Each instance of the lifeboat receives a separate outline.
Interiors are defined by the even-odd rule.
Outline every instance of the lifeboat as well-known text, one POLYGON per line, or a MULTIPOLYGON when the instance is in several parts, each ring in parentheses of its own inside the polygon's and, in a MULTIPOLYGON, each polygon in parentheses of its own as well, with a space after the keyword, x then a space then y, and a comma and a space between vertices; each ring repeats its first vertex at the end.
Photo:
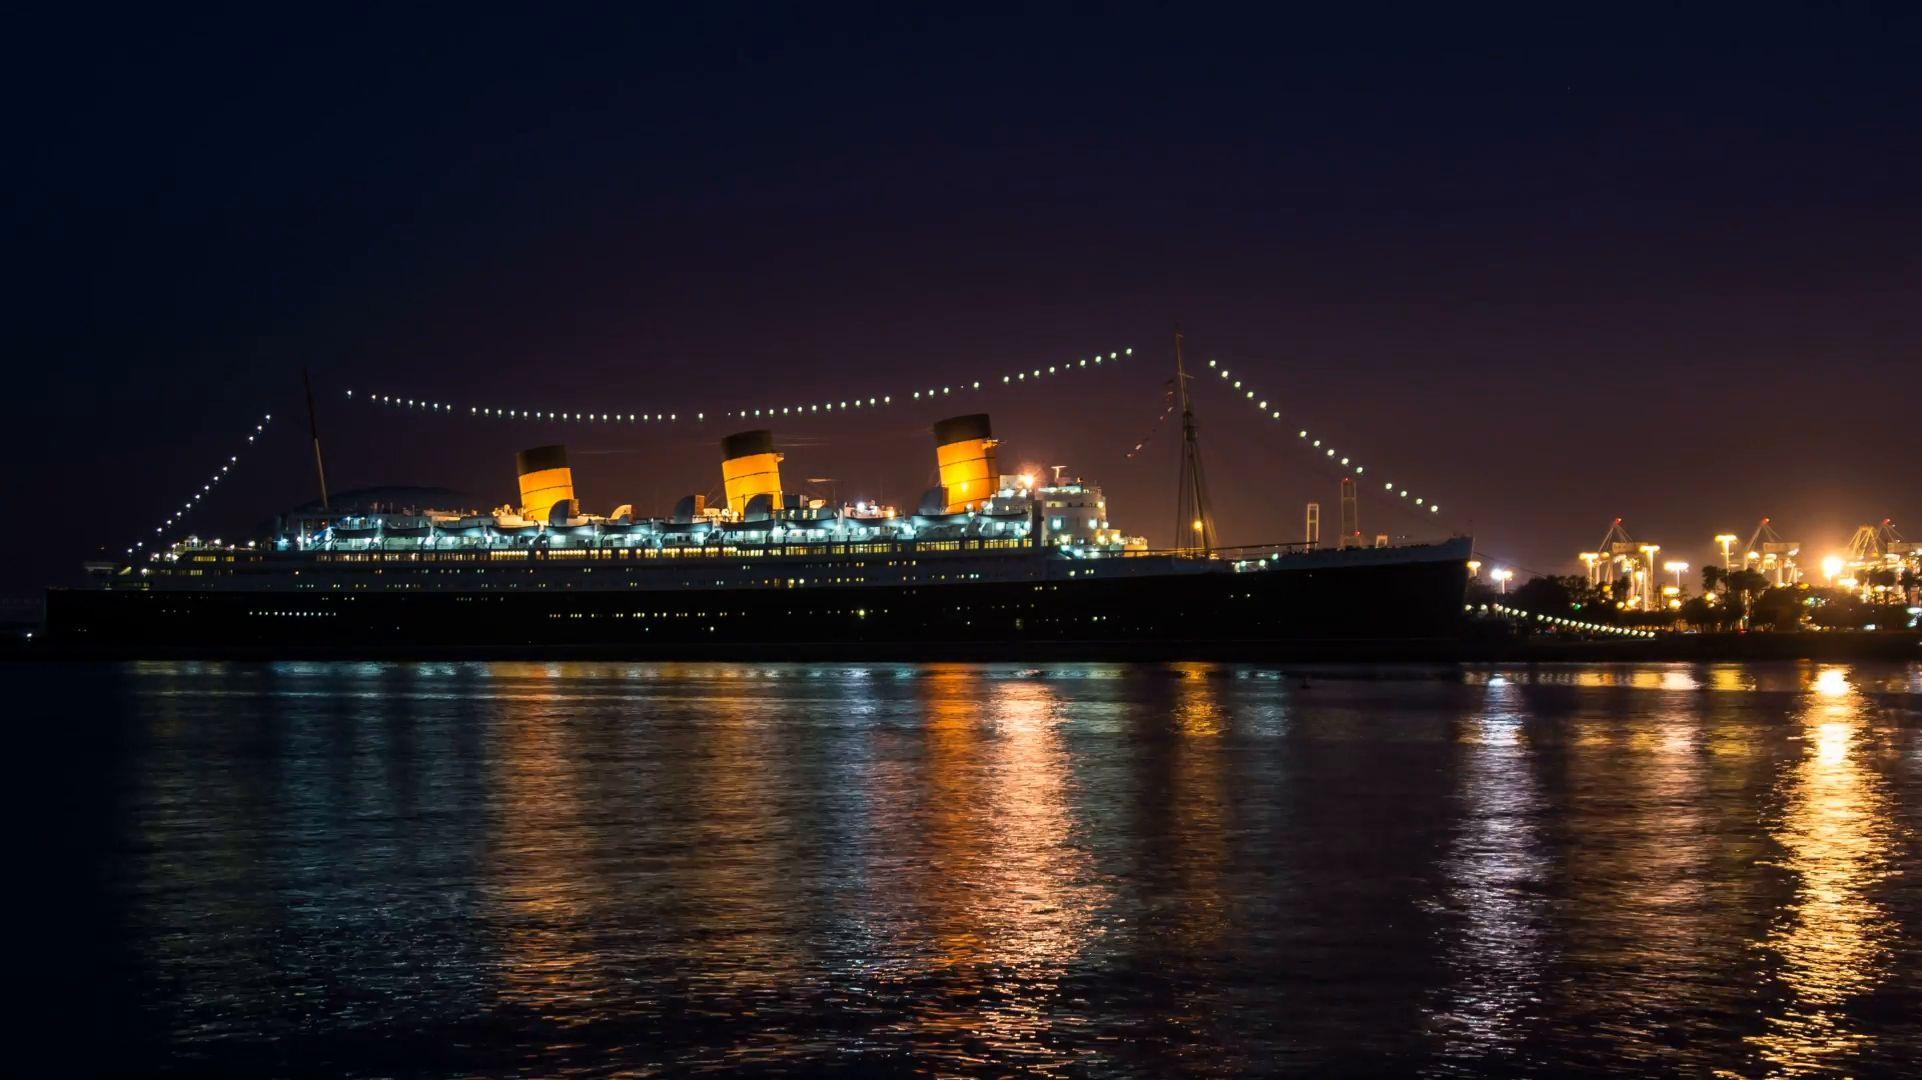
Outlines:
POLYGON ((490 517, 462 517, 436 520, 434 527, 436 534, 445 537, 475 538, 487 536, 494 525, 494 519, 490 517))

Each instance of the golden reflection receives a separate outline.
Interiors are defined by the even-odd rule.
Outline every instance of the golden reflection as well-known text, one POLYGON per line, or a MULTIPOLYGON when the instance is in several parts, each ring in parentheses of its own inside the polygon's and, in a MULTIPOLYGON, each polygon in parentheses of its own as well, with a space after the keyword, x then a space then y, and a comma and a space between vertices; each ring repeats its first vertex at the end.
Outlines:
POLYGON ((940 960, 949 965, 984 963, 1011 966, 1066 963, 1084 943, 1097 897, 1086 881, 1089 871, 1085 855, 1070 844, 1074 830, 1067 752, 1059 729, 1063 719, 1055 689, 1043 680, 1020 679, 990 682, 976 666, 937 667, 926 679, 927 701, 930 879, 925 883, 940 960))
MULTIPOLYGON (((908 895, 883 901, 904 906, 925 925, 905 927, 910 936, 932 942, 934 964, 977 973, 983 993, 979 1010, 944 1010, 915 1017, 915 1028, 973 1039, 1001 1052, 1023 1054, 1035 1051, 1052 1024, 1047 995, 1090 945, 1108 890, 1096 881, 1088 852, 1077 844, 1069 754, 1062 734, 1063 704, 1054 687, 1038 679, 991 679, 978 667, 956 665, 933 668, 925 680, 927 775, 915 790, 929 800, 922 815, 926 861, 900 881, 908 895)), ((916 838, 880 837, 876 845, 898 848, 916 838)), ((900 794, 878 792, 884 802, 900 794)))
POLYGON ((1187 737, 1217 738, 1223 734, 1226 725, 1225 716, 1215 686, 1216 666, 1211 664, 1187 663, 1175 665, 1175 670, 1180 674, 1178 697, 1175 710, 1175 720, 1180 733, 1187 737))
POLYGON ((1621 688, 1644 690, 1690 691, 1701 688, 1701 682, 1692 666, 1678 663, 1658 666, 1638 665, 1632 666, 1586 665, 1570 672, 1549 672, 1531 673, 1529 681, 1533 683, 1571 685, 1586 689, 1621 688))
POLYGON ((1730 663, 1712 664, 1708 670, 1708 681, 1710 688, 1719 691, 1747 691, 1755 689, 1756 684, 1752 673, 1746 666, 1730 663))
POLYGON ((1678 666, 1665 669, 1660 673, 1660 687, 1665 690, 1678 691, 1691 691, 1701 688, 1692 671, 1678 666))
POLYGON ((779 696, 741 692, 723 681, 738 674, 734 669, 554 664, 495 664, 490 667, 496 791, 489 895, 500 911, 500 997, 521 1006, 552 1013, 593 1014, 589 1004, 626 977, 619 956, 609 948, 606 928, 634 918, 634 908, 673 911, 689 933, 701 935, 700 962, 685 973, 690 993, 736 996, 764 991, 793 975, 792 899, 778 870, 789 834, 778 799, 782 759, 769 734, 781 711, 779 696), (643 722, 609 707, 631 693, 624 683, 633 678, 671 678, 685 699, 656 695, 657 710, 643 722), (671 873, 634 860, 626 842, 636 827, 660 834, 671 873), (621 763, 651 757, 623 744, 644 737, 679 764, 638 776, 621 763))
POLYGON ((493 894, 502 908, 501 994, 505 1000, 551 1010, 600 988, 582 925, 588 922, 580 872, 588 857, 576 771, 563 721, 568 708, 557 688, 572 683, 561 679, 563 665, 497 664, 492 671, 493 694, 503 707, 492 713, 493 736, 499 741, 495 849, 489 863, 499 871, 493 894))
POLYGON ((1577 685, 1584 688, 1604 688, 1616 685, 1615 673, 1607 669, 1585 669, 1576 673, 1577 685))
POLYGON ((1224 869, 1230 860, 1227 780, 1223 737, 1229 726, 1228 712, 1220 700, 1218 666, 1211 664, 1185 664, 1175 667, 1180 674, 1173 719, 1179 737, 1174 765, 1171 823, 1179 844, 1173 854, 1179 873, 1178 886, 1184 898, 1172 926, 1174 940, 1186 947, 1199 947, 1218 940, 1230 918, 1222 901, 1224 869))
POLYGON ((1824 697, 1834 698, 1846 696, 1851 692, 1846 670, 1839 667, 1829 667, 1819 671, 1811 686, 1816 693, 1824 697))
POLYGON ((1778 918, 1765 945, 1779 960, 1778 978, 1788 994, 1778 1013, 1767 1018, 1767 1029, 1753 1039, 1765 1060, 1784 1073, 1797 1074, 1846 1067, 1837 1058, 1863 1042, 1864 1036, 1849 1029, 1852 1000, 1874 989, 1886 975, 1894 923, 1872 891, 1889 873, 1897 839, 1891 798, 1881 777, 1864 763, 1874 750, 1873 704, 1854 687, 1846 667, 1825 667, 1808 684, 1813 693, 1800 717, 1806 753, 1778 786, 1783 796, 1782 818, 1772 834, 1786 854, 1782 866, 1799 879, 1795 898, 1778 918))
POLYGON ((806 960, 796 944, 795 920, 800 917, 782 867, 792 850, 795 809, 783 807, 783 771, 792 768, 776 738, 788 695, 713 684, 711 667, 668 672, 700 701, 684 738, 689 739, 685 776, 663 778, 663 800, 662 813, 686 813, 688 848, 684 873, 676 875, 670 902, 684 906, 693 927, 703 934, 698 968, 688 974, 691 983, 719 995, 737 996, 767 991, 792 978, 796 967, 806 960))
MULTIPOLYGON (((925 704, 926 776, 920 785, 928 800, 925 839, 930 857, 905 899, 924 901, 939 961, 952 965, 984 959, 989 953, 988 932, 981 915, 988 889, 981 879, 991 859, 992 830, 985 825, 989 811, 985 804, 983 746, 987 738, 984 696, 990 692, 979 672, 963 665, 934 669, 923 682, 928 697, 925 704)), ((913 796, 916 785, 911 780, 905 789, 881 794, 876 801, 884 806, 913 796)))

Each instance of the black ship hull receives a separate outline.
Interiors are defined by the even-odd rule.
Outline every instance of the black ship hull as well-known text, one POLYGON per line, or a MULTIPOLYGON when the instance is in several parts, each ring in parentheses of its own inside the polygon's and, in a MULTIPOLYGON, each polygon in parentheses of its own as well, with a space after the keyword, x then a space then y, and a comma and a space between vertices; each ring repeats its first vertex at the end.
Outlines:
POLYGON ((68 655, 136 657, 489 657, 971 659, 1393 657, 1425 655, 1459 635, 1467 572, 1463 557, 1325 565, 1263 572, 792 589, 740 588, 637 592, 580 590, 330 592, 162 589, 55 590, 49 593, 48 628, 53 647, 68 655))

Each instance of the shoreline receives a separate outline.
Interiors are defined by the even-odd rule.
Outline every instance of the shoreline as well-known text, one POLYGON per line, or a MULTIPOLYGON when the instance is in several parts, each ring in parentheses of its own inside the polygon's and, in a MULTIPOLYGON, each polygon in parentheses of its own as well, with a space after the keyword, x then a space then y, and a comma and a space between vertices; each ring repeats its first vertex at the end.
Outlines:
POLYGON ((1770 632, 1666 635, 1651 639, 1586 640, 1449 638, 1396 640, 1158 641, 1141 642, 767 643, 724 643, 637 649, 630 645, 512 645, 481 647, 394 646, 169 648, 165 647, 82 649, 56 643, 18 642, 0 653, 0 660, 61 662, 205 660, 271 663, 284 661, 403 662, 566 660, 626 661, 967 662, 1016 663, 1032 662, 1457 663, 1836 661, 1922 661, 1922 631, 1864 632, 1770 632))

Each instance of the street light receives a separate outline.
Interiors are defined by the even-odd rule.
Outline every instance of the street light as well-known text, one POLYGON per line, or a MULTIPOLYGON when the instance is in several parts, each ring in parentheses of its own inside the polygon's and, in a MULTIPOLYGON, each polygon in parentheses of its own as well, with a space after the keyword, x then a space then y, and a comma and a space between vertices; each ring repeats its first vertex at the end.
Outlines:
POLYGON ((1641 598, 1641 609, 1646 610, 1655 607, 1653 593, 1654 588, 1653 579, 1655 568, 1655 555, 1660 551, 1660 545, 1650 544, 1639 545, 1639 551, 1643 555, 1645 575, 1639 575, 1638 580, 1644 588, 1637 590, 1641 598))
POLYGON ((1717 534, 1714 539, 1720 548, 1724 559, 1724 568, 1726 572, 1732 570, 1732 547, 1737 539, 1735 534, 1717 534))
POLYGON ((1689 563, 1678 561, 1664 562, 1664 570, 1676 574, 1676 585, 1678 589, 1682 586, 1682 574, 1689 569, 1689 563))
POLYGON ((1480 569, 1483 564, 1481 560, 1472 559, 1467 561, 1467 565, 1471 578, 1477 577, 1480 569))
POLYGON ((1513 577, 1513 571, 1508 569, 1498 569, 1491 570, 1490 577, 1498 582, 1501 594, 1505 596, 1506 590, 1506 582, 1513 577))

